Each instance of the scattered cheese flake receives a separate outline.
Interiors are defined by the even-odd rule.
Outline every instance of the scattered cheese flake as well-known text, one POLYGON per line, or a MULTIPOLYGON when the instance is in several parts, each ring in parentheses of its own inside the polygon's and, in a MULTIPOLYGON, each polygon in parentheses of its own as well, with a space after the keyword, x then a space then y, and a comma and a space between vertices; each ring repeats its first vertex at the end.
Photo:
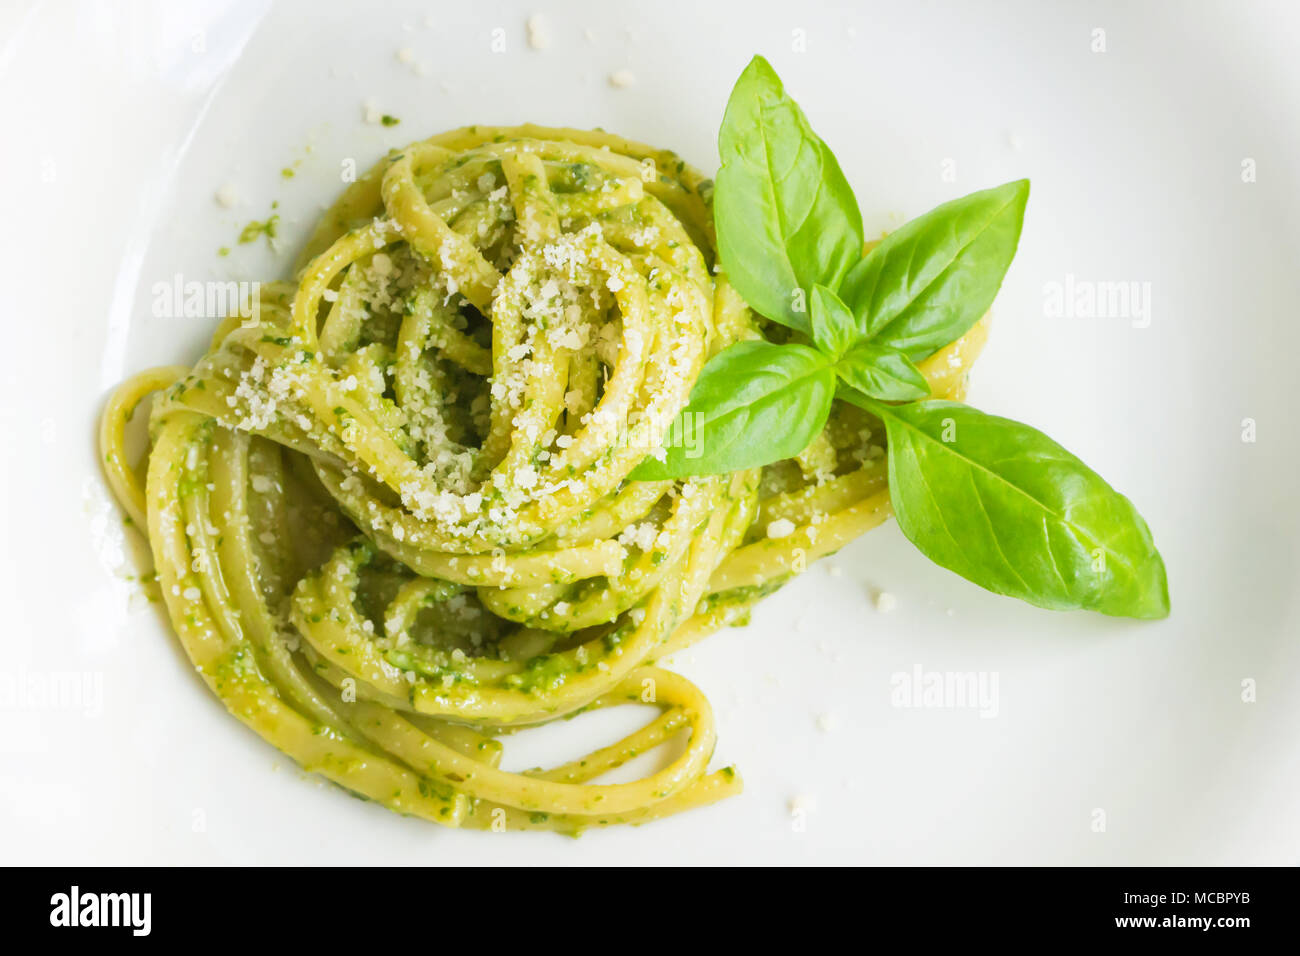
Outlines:
POLYGON ((232 183, 226 183, 219 188, 215 194, 215 199, 218 204, 226 208, 230 208, 239 204, 240 200, 237 189, 232 183))
POLYGON ((773 539, 778 539, 786 537, 793 533, 797 527, 790 519, 782 518, 769 523, 767 527, 767 537, 773 539))
POLYGON ((788 802, 789 809, 791 814, 802 813, 807 813, 813 811, 816 806, 816 798, 811 794, 806 793, 793 796, 788 802))
POLYGON ((546 19, 539 14, 534 14, 528 18, 526 25, 528 45, 533 49, 541 50, 547 48, 551 42, 546 19))
POLYGON ((635 84, 636 80, 635 76, 629 69, 620 69, 610 74, 608 78, 609 85, 615 88, 626 88, 635 84))

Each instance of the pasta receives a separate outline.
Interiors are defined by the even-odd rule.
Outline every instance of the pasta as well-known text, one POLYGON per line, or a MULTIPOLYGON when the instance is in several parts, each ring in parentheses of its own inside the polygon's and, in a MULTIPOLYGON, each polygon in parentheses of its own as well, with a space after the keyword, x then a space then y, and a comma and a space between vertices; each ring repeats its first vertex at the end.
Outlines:
MULTIPOLYGON (((758 321, 716 269, 709 182, 670 153, 599 132, 527 127, 464 127, 394 152, 345 190, 306 245, 293 281, 261 285, 254 316, 225 318, 198 366, 157 368, 128 379, 110 398, 100 428, 107 478, 131 521, 148 535, 162 597, 178 637, 201 675, 234 715, 305 768, 390 809, 451 826, 576 832, 591 826, 643 822, 726 798, 743 786, 734 768, 708 769, 716 735, 709 703, 691 682, 655 664, 720 627, 743 623, 757 600, 889 516, 882 428, 869 414, 839 401, 823 434, 800 457, 763 469, 668 483, 626 480, 684 405, 703 362, 731 342, 760 334, 758 321), (501 769, 503 741, 518 728, 619 704, 652 704, 660 714, 636 732, 564 766, 516 773, 501 769), (597 782, 629 759, 681 739, 657 770, 632 783, 597 782), (145 461, 127 455, 126 430, 137 406, 154 394, 145 461)), ((957 398, 987 332, 985 321, 922 365, 935 395, 957 398)))

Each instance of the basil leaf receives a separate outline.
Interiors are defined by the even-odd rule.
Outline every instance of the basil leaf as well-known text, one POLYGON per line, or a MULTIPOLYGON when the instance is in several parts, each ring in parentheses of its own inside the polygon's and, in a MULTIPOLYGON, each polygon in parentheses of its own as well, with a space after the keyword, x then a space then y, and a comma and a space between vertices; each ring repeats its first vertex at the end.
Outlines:
POLYGON ((838 360, 835 367, 840 378, 855 389, 871 397, 887 401, 911 401, 929 396, 930 386, 924 376, 903 352, 867 342, 855 346, 838 360))
POLYGON ((811 316, 812 334, 817 347, 834 361, 836 374, 847 384, 869 396, 887 401, 907 401, 925 397, 930 393, 929 385, 920 371, 898 350, 868 342, 856 342, 857 331, 853 315, 835 293, 818 284, 813 291, 811 316))
POLYGON ((847 351, 858 337, 854 315, 833 291, 818 283, 813 289, 810 314, 812 338, 819 349, 836 360, 847 351))
POLYGON ((721 263, 731 283, 751 307, 774 321, 805 333, 810 329, 804 301, 818 282, 834 288, 863 253, 863 227, 856 199, 832 152, 813 130, 795 102, 786 95, 779 77, 765 59, 756 55, 741 75, 731 93, 719 133, 720 168, 715 181, 714 214, 721 263))
POLYGON ((911 221, 889 235, 851 269, 838 289, 841 297, 855 313, 861 335, 903 351, 916 362, 959 338, 986 313, 1016 252, 1029 190, 1028 180, 1019 180, 948 202, 911 221))
POLYGON ((777 345, 761 339, 731 345, 707 362, 692 391, 689 402, 675 420, 665 440, 665 460, 648 457, 628 476, 633 480, 654 480, 723 473, 757 467, 797 455, 811 443, 827 420, 834 395, 835 376, 826 357, 810 347, 795 344, 777 345))
POLYGON ((1134 506, 1076 457, 1034 428, 953 402, 929 401, 912 405, 892 406, 869 403, 887 426, 889 481, 892 503, 903 533, 930 559, 989 590, 1052 609, 1089 609, 1112 615, 1154 619, 1169 614, 1169 602, 1165 568, 1147 526, 1134 506))

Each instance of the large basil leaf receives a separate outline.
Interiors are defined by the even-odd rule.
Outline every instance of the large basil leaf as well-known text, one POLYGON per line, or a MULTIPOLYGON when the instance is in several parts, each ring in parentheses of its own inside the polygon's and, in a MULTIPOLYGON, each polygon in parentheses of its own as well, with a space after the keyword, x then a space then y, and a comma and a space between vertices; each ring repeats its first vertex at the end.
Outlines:
POLYGON ((835 376, 826 357, 810 347, 794 344, 778 345, 762 340, 740 342, 720 352, 705 366, 692 391, 689 401, 670 429, 665 444, 666 459, 646 458, 630 475, 631 480, 655 480, 731 472, 761 466, 797 455, 808 446, 825 424, 834 394, 835 376))
POLYGON ((986 313, 1016 252, 1029 190, 1028 180, 1019 180, 948 202, 911 221, 889 235, 851 269, 839 288, 839 295, 854 312, 862 336, 903 351, 916 362, 963 335, 986 313))
POLYGON ((757 55, 738 79, 727 105, 719 134, 720 167, 714 193, 714 217, 722 266, 732 284, 751 307, 774 321, 806 333, 809 327, 806 303, 816 282, 835 288, 863 252, 863 228, 856 199, 832 152, 813 130, 797 104, 785 93, 780 79, 767 61, 757 55))
POLYGON ((1147 526, 1133 505, 1076 457, 1034 428, 953 402, 931 401, 910 405, 892 406, 869 403, 887 426, 890 495, 902 531, 928 558, 989 590, 1052 609, 1090 609, 1117 616, 1156 618, 1168 615, 1169 602, 1165 568, 1147 526))

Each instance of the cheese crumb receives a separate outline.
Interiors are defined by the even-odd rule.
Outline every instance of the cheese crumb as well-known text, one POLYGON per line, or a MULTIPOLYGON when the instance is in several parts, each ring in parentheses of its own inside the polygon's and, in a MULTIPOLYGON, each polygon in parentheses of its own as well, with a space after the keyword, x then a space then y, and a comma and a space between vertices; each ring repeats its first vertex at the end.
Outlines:
POLYGON ((881 590, 876 592, 874 599, 874 605, 877 611, 884 613, 892 612, 897 606, 898 602, 896 597, 888 591, 881 590))
POLYGON ((236 187, 231 183, 226 183, 219 188, 215 194, 215 199, 218 204, 225 208, 231 208, 239 204, 240 200, 236 187))
POLYGON ((811 794, 799 794, 789 799, 788 804, 791 814, 811 812, 816 808, 816 798, 811 794))
POLYGON ((786 537, 793 533, 797 527, 790 519, 782 518, 769 523, 767 527, 767 537, 773 539, 778 539, 786 537))
POLYGON ((547 48, 550 44, 550 37, 546 20, 539 14, 534 14, 526 21, 527 41, 530 48, 539 50, 547 48))
POLYGON ((817 727, 823 732, 829 733, 835 731, 839 725, 838 720, 834 714, 828 713, 823 713, 817 717, 817 727))
POLYGON ((616 88, 626 88, 635 84, 636 80, 635 76, 629 69, 620 69, 610 74, 608 78, 609 85, 616 88))

